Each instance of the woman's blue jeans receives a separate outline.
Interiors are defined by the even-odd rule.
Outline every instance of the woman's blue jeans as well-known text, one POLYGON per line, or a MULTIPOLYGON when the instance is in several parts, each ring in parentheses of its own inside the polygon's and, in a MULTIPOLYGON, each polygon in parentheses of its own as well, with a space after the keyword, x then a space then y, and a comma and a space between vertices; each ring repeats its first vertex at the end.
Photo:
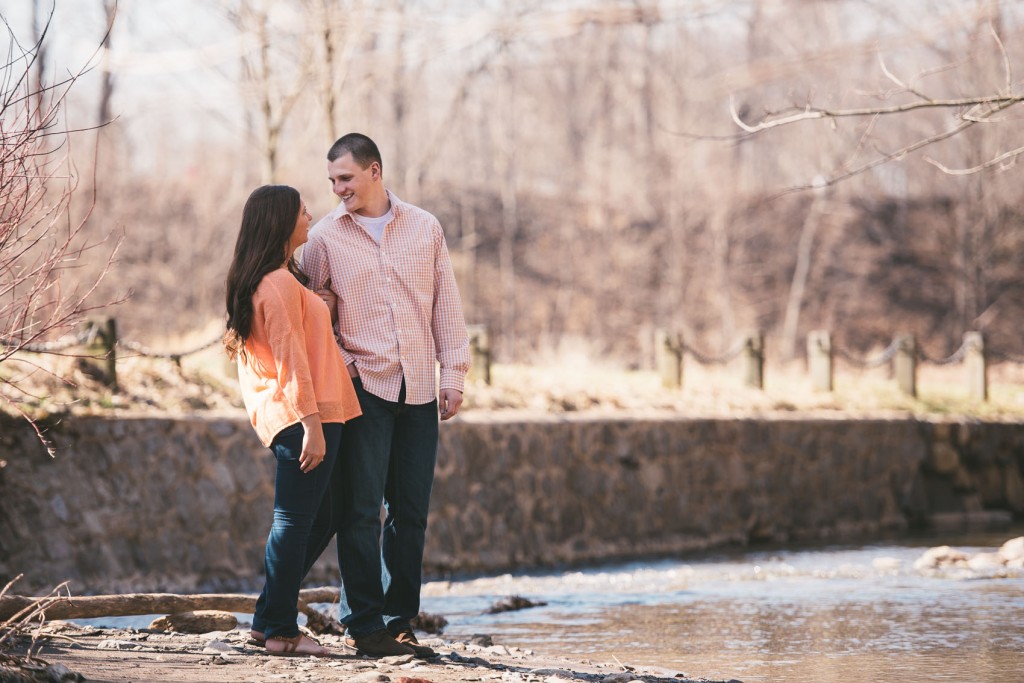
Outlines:
POLYGON ((314 521, 320 513, 328 518, 332 516, 329 510, 322 510, 322 504, 338 457, 343 425, 339 423, 325 423, 323 428, 327 449, 323 462, 311 471, 302 473, 299 463, 305 428, 299 423, 282 430, 275 438, 270 447, 277 461, 273 523, 267 541, 265 555, 265 584, 254 613, 253 629, 264 633, 266 637, 292 637, 298 634, 297 619, 297 601, 301 582, 309 568, 309 547, 320 545, 319 532, 313 531, 314 521))

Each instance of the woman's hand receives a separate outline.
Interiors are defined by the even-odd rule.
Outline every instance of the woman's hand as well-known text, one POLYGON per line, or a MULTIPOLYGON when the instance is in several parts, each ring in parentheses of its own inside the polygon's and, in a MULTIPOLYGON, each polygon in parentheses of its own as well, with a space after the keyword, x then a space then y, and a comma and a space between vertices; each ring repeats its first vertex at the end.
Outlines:
POLYGON ((338 314, 337 309, 338 297, 331 288, 331 281, 328 277, 322 289, 316 290, 316 294, 323 300, 328 307, 330 313, 332 325, 337 324, 338 314))
POLYGON ((307 473, 322 463, 326 453, 326 445, 319 413, 314 413, 301 419, 305 431, 301 453, 299 459, 300 468, 302 472, 307 473))

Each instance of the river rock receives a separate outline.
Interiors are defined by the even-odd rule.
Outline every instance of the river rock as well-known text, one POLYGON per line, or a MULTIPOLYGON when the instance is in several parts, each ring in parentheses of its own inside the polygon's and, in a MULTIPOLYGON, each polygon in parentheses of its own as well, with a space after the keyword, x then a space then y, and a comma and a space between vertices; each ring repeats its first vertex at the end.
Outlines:
POLYGON ((982 552, 974 555, 969 558, 967 562, 967 566, 974 571, 984 571, 1002 568, 1006 562, 998 552, 982 552))
POLYGON ((914 569, 918 570, 933 569, 948 566, 965 566, 968 559, 968 555, 960 551, 954 549, 947 545, 928 549, 914 564, 914 569))
POLYGON ((184 633, 200 634, 218 631, 231 631, 237 626, 237 619, 232 613, 218 610, 197 610, 193 611, 178 613, 157 618, 150 624, 149 628, 154 630, 169 631, 184 633))
POLYGON ((1010 540, 1002 545, 998 552, 1005 562, 1009 563, 1020 559, 1024 559, 1024 535, 1010 540))
POLYGON ((133 650, 142 649, 142 645, 137 642, 127 640, 113 639, 104 639, 96 645, 97 649, 128 650, 133 650))
POLYGON ((563 679, 572 679, 575 675, 571 672, 563 669, 541 668, 539 669, 533 669, 529 671, 531 675, 548 679, 554 678, 563 679))
POLYGON ((232 654, 238 651, 228 643, 218 639, 214 639, 206 643, 204 647, 203 654, 214 654, 219 655, 232 654))
POLYGON ((358 674, 348 679, 352 683, 389 683, 391 679, 385 674, 375 671, 358 674))
POLYGON ((548 603, 541 601, 535 601, 516 595, 510 595, 494 603, 487 611, 488 614, 495 614, 510 611, 515 611, 528 608, 540 606, 544 606, 548 603))
POLYGON ((420 630, 432 634, 440 634, 448 624, 448 620, 442 615, 426 613, 421 611, 411 621, 411 625, 414 630, 420 630))
POLYGON ((635 676, 630 672, 617 672, 606 676, 602 679, 602 683, 629 683, 635 676))
POLYGON ((873 568, 880 571, 894 571, 900 569, 902 562, 900 559, 891 557, 880 557, 873 559, 872 564, 873 568))

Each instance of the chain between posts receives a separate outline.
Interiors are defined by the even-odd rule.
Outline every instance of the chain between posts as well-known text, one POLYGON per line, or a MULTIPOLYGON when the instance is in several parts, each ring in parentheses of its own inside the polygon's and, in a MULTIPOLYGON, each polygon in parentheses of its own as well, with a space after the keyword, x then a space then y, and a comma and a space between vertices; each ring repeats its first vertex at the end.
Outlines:
MULTIPOLYGON (((60 339, 46 342, 32 343, 23 343, 7 338, 0 338, 0 346, 8 348, 17 348, 21 351, 40 354, 61 352, 73 347, 92 344, 103 331, 101 325, 91 322, 84 325, 78 333, 66 336, 60 339)), ((164 352, 156 351, 136 341, 123 339, 116 339, 115 345, 140 356, 153 358, 168 359, 178 363, 183 358, 206 350, 221 342, 223 337, 219 336, 211 340, 184 351, 176 352, 164 352)))
POLYGON ((995 360, 1007 361, 1013 363, 1024 364, 1024 356, 1010 353, 986 349, 986 356, 995 360))
POLYGON ((729 362, 739 356, 746 347, 747 339, 740 339, 736 345, 731 349, 717 356, 703 353, 696 349, 690 346, 683 340, 679 338, 676 344, 671 345, 673 351, 681 353, 688 353, 694 357, 700 364, 707 365, 724 364, 729 362))
POLYGON ((968 350, 968 344, 962 343, 960 347, 948 356, 941 358, 930 358, 923 350, 919 349, 918 354, 918 358, 923 362, 938 365, 947 365, 961 362, 965 357, 968 350))
POLYGON ((117 340, 117 345, 130 351, 140 356, 154 358, 169 359, 178 364, 182 358, 208 349, 220 342, 222 338, 219 336, 210 341, 183 352, 161 352, 155 351, 138 342, 129 340, 117 340))
POLYGON ((868 369, 878 367, 891 361, 895 355, 899 348, 899 339, 894 339, 878 357, 869 359, 857 357, 840 347, 833 345, 833 352, 849 363, 862 369, 868 369))
POLYGON ((56 340, 46 342, 30 343, 23 343, 7 338, 0 338, 0 345, 9 348, 16 348, 22 351, 39 354, 48 353, 57 353, 73 347, 92 343, 99 333, 99 328, 94 325, 87 325, 79 333, 56 340))

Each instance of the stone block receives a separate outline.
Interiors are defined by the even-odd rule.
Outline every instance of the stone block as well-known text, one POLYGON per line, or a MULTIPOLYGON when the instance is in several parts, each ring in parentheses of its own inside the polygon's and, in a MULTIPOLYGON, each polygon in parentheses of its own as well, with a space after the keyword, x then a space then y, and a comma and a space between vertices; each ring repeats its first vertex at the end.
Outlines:
POLYGON ((928 460, 928 464, 932 470, 938 474, 945 475, 953 475, 959 467, 960 463, 959 455, 957 451, 948 441, 936 439, 933 443, 928 460))
POLYGON ((1003 467, 1003 476, 1005 484, 1005 499, 1008 507, 1016 513, 1024 513, 1024 478, 1019 467, 1014 464, 1009 464, 1003 467))

